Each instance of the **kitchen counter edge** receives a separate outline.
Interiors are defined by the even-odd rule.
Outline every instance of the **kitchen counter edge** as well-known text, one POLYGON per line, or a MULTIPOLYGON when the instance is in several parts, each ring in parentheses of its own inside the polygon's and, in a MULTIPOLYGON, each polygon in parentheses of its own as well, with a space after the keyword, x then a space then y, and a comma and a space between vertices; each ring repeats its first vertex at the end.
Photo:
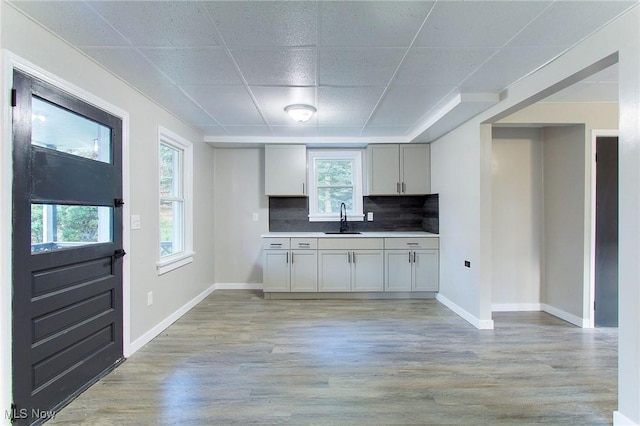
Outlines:
POLYGON ((426 238, 438 238, 439 234, 418 231, 408 232, 397 232, 390 231, 386 232, 363 232, 359 234, 327 234, 323 232, 270 232, 261 234, 261 238, 426 238))

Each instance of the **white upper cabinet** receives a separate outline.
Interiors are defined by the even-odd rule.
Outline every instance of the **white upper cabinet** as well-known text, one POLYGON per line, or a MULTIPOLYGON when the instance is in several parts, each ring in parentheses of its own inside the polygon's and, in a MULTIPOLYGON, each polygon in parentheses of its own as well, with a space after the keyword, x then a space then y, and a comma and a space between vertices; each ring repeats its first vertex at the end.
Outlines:
POLYGON ((384 144, 380 145, 369 145, 367 149, 368 161, 368 183, 369 195, 424 195, 430 193, 430 147, 426 144, 384 144))
POLYGON ((306 169, 306 145, 265 145, 265 195, 270 196, 307 196, 306 169))

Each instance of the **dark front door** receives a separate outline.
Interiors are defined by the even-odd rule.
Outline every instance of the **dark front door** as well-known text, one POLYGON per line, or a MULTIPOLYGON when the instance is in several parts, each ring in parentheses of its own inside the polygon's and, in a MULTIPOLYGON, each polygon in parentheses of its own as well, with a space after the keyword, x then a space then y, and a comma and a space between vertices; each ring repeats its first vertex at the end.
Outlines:
POLYGON ((618 137, 596 137, 596 221, 595 254, 595 325, 602 327, 618 327, 618 321, 618 137))
POLYGON ((122 191, 121 164, 122 124, 120 119, 75 98, 46 83, 16 71, 14 75, 13 140, 13 226, 12 249, 13 283, 13 339, 12 343, 14 419, 18 424, 37 423, 44 420, 122 360, 122 191))

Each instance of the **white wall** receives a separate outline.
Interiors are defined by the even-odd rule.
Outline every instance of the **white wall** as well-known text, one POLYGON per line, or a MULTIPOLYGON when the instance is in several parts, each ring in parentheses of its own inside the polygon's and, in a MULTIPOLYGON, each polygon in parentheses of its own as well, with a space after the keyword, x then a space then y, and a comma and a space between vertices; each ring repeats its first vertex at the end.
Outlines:
MULTIPOLYGON (((19 13, 9 4, 1 2, 1 46, 19 57, 128 113, 130 120, 128 145, 130 152, 130 177, 129 181, 130 195, 126 205, 131 213, 142 217, 142 230, 131 231, 126 261, 130 269, 130 325, 131 340, 135 340, 155 327, 180 308, 214 284, 214 230, 210 215, 214 210, 212 193, 214 150, 202 142, 202 135, 112 75, 71 47, 19 13), (159 124, 194 143, 194 228, 196 232, 194 238, 195 259, 193 263, 159 277, 155 271, 158 258, 158 231, 157 170, 156 165, 158 128, 159 124), (154 304, 147 308, 147 294, 153 290, 154 304)), ((2 311, 1 328, 2 362, 0 382, 0 410, 7 409, 10 401, 11 376, 5 365, 11 352, 10 341, 6 336, 10 331, 10 323, 6 319, 6 312, 11 310, 10 299, 3 296, 10 292, 11 282, 7 277, 5 266, 10 255, 7 246, 10 242, 10 220, 4 215, 0 238, 2 242, 2 311)), ((10 142, 2 132, 2 196, 3 206, 10 195, 11 187, 6 177, 10 175, 10 142)), ((8 92, 8 87, 3 87, 3 94, 8 92)), ((3 126, 7 126, 6 117, 3 126)))
POLYGON ((543 227, 543 209, 542 172, 543 168, 542 149, 542 128, 494 128, 492 134, 492 246, 492 311, 531 310, 539 310, 541 301, 542 243, 543 227))
POLYGON ((215 261, 215 280, 219 285, 228 284, 262 284, 262 265, 261 234, 268 232, 268 197, 264 195, 264 148, 229 149, 217 148, 215 152, 215 183, 214 187, 215 199, 216 254, 215 261), (258 213, 258 221, 253 221, 253 213, 258 213))
POLYGON ((640 219, 640 119, 640 53, 640 15, 637 7, 589 37, 546 66, 516 83, 501 94, 501 102, 432 143, 432 189, 440 194, 441 238, 441 292, 450 306, 461 308, 462 314, 475 325, 491 321, 492 280, 491 269, 491 222, 486 220, 487 212, 491 212, 491 164, 485 160, 491 156, 491 135, 484 127, 544 98, 619 60, 620 156, 620 221, 621 233, 619 243, 620 257, 619 296, 619 404, 613 420, 619 424, 629 421, 640 425, 640 337, 640 219), (472 269, 465 271, 460 265, 463 258, 472 259, 472 269), (473 259, 481 259, 481 263, 474 272, 473 259))
POLYGON ((585 155, 586 148, 584 125, 579 126, 549 127, 544 128, 544 254, 545 258, 543 299, 546 304, 581 319, 583 312, 585 273, 585 262, 584 249, 590 245, 585 235, 585 155))

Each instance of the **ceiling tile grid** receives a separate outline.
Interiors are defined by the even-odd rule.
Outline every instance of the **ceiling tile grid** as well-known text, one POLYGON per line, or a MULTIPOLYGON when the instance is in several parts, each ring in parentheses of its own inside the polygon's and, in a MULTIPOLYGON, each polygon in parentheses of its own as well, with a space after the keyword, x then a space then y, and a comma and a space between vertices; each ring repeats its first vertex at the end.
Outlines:
MULTIPOLYGON (((441 105, 446 104, 453 94, 498 93, 545 64, 638 2, 634 1, 548 0, 458 1, 122 1, 8 1, 12 5, 199 130, 209 139, 220 140, 231 137, 255 142, 263 138, 303 141, 308 138, 409 140, 410 135, 437 137, 437 132, 470 118, 491 104, 458 105, 433 126, 433 132, 421 131, 441 105), (284 112, 285 105, 308 102, 319 110, 308 123, 296 124, 284 112)), ((608 79, 581 84, 580 90, 567 91, 556 99, 593 99, 584 92, 609 100, 616 84, 608 79)))

